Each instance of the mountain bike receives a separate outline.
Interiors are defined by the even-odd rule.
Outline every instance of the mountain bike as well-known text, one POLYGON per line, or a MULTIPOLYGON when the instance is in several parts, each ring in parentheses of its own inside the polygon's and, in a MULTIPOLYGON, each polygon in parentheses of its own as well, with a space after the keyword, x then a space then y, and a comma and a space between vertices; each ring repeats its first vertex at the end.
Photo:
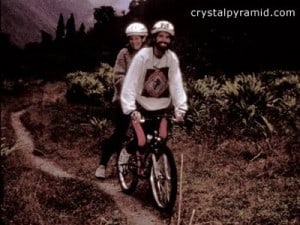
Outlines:
POLYGON ((170 213, 172 212, 176 199, 177 191, 177 172, 176 165, 173 154, 166 144, 168 125, 174 121, 173 117, 164 115, 155 115, 150 117, 146 117, 137 124, 142 129, 145 140, 144 147, 139 147, 138 135, 135 135, 135 139, 129 143, 135 143, 136 149, 129 151, 130 148, 128 144, 122 149, 118 155, 117 161, 118 177, 121 188, 124 193, 129 194, 134 192, 140 179, 148 179, 151 187, 152 194, 155 204, 159 211, 170 213))

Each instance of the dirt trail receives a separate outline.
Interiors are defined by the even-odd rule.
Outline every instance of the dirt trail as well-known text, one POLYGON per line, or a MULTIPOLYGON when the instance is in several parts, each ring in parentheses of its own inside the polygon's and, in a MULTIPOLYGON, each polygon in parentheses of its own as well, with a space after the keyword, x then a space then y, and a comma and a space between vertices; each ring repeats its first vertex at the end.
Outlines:
POLYGON ((34 149, 34 144, 29 132, 27 131, 20 120, 20 116, 26 112, 25 110, 22 110, 11 114, 11 123, 17 137, 17 142, 26 160, 34 167, 39 169, 44 172, 48 173, 54 176, 59 177, 71 178, 73 176, 62 170, 54 164, 52 162, 45 160, 47 159, 42 159, 33 155, 32 153, 34 149))
POLYGON ((60 168, 53 162, 39 157, 32 154, 35 148, 34 143, 30 134, 25 128, 21 122, 20 118, 27 110, 22 110, 11 114, 11 123, 16 135, 17 142, 19 146, 21 152, 24 156, 27 161, 31 166, 51 175, 58 177, 65 178, 74 178, 88 183, 92 183, 100 189, 110 195, 116 203, 120 210, 125 214, 127 218, 128 224, 133 225, 137 224, 138 225, 159 225, 166 224, 166 222, 162 220, 156 215, 152 212, 144 208, 134 197, 128 196, 121 192, 119 187, 115 184, 107 182, 96 181, 90 181, 85 178, 76 176, 68 173, 60 168))

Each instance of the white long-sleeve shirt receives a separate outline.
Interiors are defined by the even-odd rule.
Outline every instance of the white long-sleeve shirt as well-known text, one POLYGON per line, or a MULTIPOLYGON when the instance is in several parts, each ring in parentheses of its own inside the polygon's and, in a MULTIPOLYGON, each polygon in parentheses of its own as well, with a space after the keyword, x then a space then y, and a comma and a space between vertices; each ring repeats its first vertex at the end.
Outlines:
POLYGON ((135 110, 136 110, 136 101, 147 111, 153 111, 168 108, 171 103, 172 103, 176 112, 185 112, 187 109, 187 96, 183 87, 182 76, 179 65, 179 61, 175 53, 168 49, 161 58, 157 58, 153 53, 153 47, 141 49, 135 56, 133 59, 125 77, 121 93, 121 103, 124 114, 129 114, 135 110))

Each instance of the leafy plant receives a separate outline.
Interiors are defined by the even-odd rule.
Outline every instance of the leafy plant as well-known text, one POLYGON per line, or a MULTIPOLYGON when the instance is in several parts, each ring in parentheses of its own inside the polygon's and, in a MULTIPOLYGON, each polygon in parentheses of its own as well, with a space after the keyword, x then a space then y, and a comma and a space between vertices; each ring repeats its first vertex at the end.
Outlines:
POLYGON ((273 91, 276 98, 275 99, 272 105, 275 116, 281 121, 279 125, 280 129, 286 134, 293 135, 300 130, 300 116, 299 118, 300 112, 300 76, 296 74, 292 74, 290 73, 283 77, 275 79, 272 84, 273 91))
POLYGON ((189 93, 189 102, 190 112, 188 113, 187 120, 193 124, 196 131, 205 131, 208 135, 215 133, 217 124, 218 126, 217 121, 221 121, 219 117, 220 115, 219 111, 219 107, 216 100, 220 94, 220 90, 221 84, 214 77, 210 76, 204 76, 204 78, 196 80, 196 81, 191 79, 187 81, 189 93))
POLYGON ((2 78, 0 75, 0 91, 7 92, 5 93, 15 94, 19 93, 25 89, 23 88, 27 85, 26 84, 22 79, 11 79, 2 78))
POLYGON ((98 132, 102 132, 108 128, 109 127, 109 123, 107 119, 101 119, 94 117, 93 116, 90 120, 90 122, 92 125, 94 130, 98 132))
POLYGON ((108 64, 102 63, 98 71, 91 73, 79 71, 72 73, 67 74, 66 78, 67 80, 67 95, 68 99, 73 101, 82 102, 99 105, 100 104, 104 105, 111 100, 112 95, 113 91, 113 69, 108 64))
POLYGON ((14 144, 13 146, 7 146, 5 142, 6 140, 6 138, 5 137, 1 137, 1 146, 0 148, 1 152, 0 156, 2 157, 6 157, 18 148, 18 144, 14 144))
POLYGON ((228 122, 236 126, 240 126, 242 134, 247 134, 254 135, 258 137, 262 134, 266 137, 274 131, 274 127, 266 117, 269 106, 272 104, 274 97, 266 88, 258 78, 254 74, 248 75, 244 75, 242 74, 235 77, 233 81, 229 80, 221 87, 221 92, 220 99, 218 99, 218 103, 220 104, 222 112, 227 112, 228 118, 228 122))

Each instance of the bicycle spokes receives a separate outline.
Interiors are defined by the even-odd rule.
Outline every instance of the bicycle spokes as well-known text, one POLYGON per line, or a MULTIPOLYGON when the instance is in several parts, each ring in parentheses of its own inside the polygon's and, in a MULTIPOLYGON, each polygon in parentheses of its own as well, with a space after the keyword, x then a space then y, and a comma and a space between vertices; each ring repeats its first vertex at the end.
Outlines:
POLYGON ((164 208, 165 208, 169 207, 170 199, 171 201, 172 189, 172 182, 171 177, 170 166, 169 161, 167 155, 163 154, 157 159, 154 154, 152 157, 153 161, 153 165, 151 173, 151 182, 154 198, 159 207, 164 208))
POLYGON ((136 157, 127 153, 126 149, 122 149, 118 157, 118 174, 119 180, 122 190, 126 193, 131 193, 135 190, 138 180, 137 178, 137 174, 136 157))
POLYGON ((121 164, 120 167, 120 171, 125 177, 128 173, 129 168, 127 163, 125 164, 121 164))

